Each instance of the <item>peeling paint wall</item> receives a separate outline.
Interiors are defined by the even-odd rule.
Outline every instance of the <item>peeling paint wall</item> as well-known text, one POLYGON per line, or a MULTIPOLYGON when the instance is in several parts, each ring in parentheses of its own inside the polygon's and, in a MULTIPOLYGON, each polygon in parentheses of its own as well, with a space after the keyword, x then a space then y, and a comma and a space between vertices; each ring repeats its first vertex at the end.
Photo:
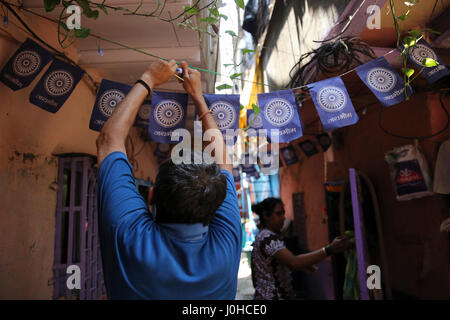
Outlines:
MULTIPOLYGON (((96 155, 96 139, 99 133, 89 129, 89 122, 95 99, 95 93, 86 78, 79 83, 70 97, 57 113, 53 114, 45 111, 29 103, 29 95, 47 68, 47 66, 28 87, 15 92, 0 82, 0 191, 0 258, 0 299, 51 299, 53 290, 52 270, 53 262, 56 199, 57 191, 57 154, 70 153, 82 153, 96 155)), ((140 151, 134 163, 136 178, 155 181, 157 162, 153 155, 154 146, 140 138, 140 131, 133 127, 131 134, 134 144, 134 155, 140 151)), ((27 36, 27 35, 12 24, 20 24, 10 15, 9 35, 0 30, 0 69, 3 67, 27 36)), ((58 48, 56 29, 53 24, 37 17, 27 15, 23 17, 36 33, 42 37, 54 47, 58 48)), ((65 51, 72 59, 77 60, 76 48, 73 46, 65 51)), ((88 70, 96 79, 100 79, 96 70, 88 70)))

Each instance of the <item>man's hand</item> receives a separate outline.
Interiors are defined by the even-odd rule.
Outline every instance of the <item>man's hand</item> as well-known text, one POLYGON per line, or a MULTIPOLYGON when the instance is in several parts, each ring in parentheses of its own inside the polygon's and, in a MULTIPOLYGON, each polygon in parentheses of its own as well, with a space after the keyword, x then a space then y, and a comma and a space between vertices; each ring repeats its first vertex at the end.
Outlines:
POLYGON ((350 242, 349 241, 349 237, 345 236, 339 236, 335 238, 329 246, 329 250, 332 255, 343 252, 351 248, 354 245, 350 242))
POLYGON ((197 100, 201 98, 203 93, 202 94, 201 75, 199 71, 188 68, 187 63, 184 61, 180 64, 183 70, 183 87, 188 94, 190 94, 193 100, 197 100))
MULTIPOLYGON (((107 155, 115 151, 126 153, 125 141, 130 129, 134 122, 139 109, 148 93, 146 89, 141 85, 135 85, 116 108, 111 116, 106 122, 102 130, 97 139, 97 155, 99 165, 107 155)), ((176 62, 172 59, 169 63, 162 61, 157 61, 150 64, 146 71, 142 74, 141 79, 148 84, 151 89, 168 81, 175 74, 176 66, 176 62)))
POLYGON ((175 73, 176 69, 176 63, 174 59, 167 63, 166 61, 159 60, 150 64, 147 69, 143 74, 140 79, 147 83, 152 89, 155 87, 165 83, 170 80, 175 73))

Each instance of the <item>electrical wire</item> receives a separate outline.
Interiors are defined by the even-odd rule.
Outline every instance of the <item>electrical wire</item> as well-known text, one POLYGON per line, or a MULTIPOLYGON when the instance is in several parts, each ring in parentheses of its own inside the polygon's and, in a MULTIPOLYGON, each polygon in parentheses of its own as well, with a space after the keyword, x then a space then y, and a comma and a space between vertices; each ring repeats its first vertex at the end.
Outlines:
MULTIPOLYGON (((127 45, 96 35, 90 32, 89 37, 93 37, 97 39, 102 40, 127 49, 161 60, 168 62, 170 59, 165 58, 127 45)), ((20 8, 20 9, 47 20, 55 23, 59 25, 59 21, 44 16, 30 10, 14 4, 8 3, 3 0, 0 0, 0 2, 20 8)), ((189 68, 208 73, 221 76, 222 77, 230 78, 230 76, 206 69, 189 65, 189 68)), ((235 80, 241 80, 241 81, 273 88, 277 90, 281 90, 285 88, 281 88, 263 83, 260 83, 236 77, 235 80)), ((29 32, 32 32, 33 36, 37 37, 30 28, 29 32)), ((54 50, 58 51, 52 47, 50 47, 54 50)), ((42 42, 41 38, 38 40, 42 42)), ((50 45, 44 43, 48 46, 50 45)))
POLYGON ((371 59, 376 59, 375 53, 369 45, 357 37, 345 37, 335 41, 325 43, 320 47, 302 55, 297 63, 294 65, 289 73, 291 79, 287 86, 291 88, 303 88, 307 84, 315 81, 320 72, 327 74, 334 74, 346 71, 342 76, 354 70, 355 69, 348 70, 354 65, 359 65, 364 64, 358 56, 359 55, 365 56, 371 59), (306 59, 310 59, 307 63, 303 64, 306 59))
POLYGON ((450 115, 443 101, 443 96, 446 94, 444 90, 441 90, 439 99, 440 101, 440 105, 442 109, 445 113, 447 117, 447 122, 445 126, 437 132, 429 135, 423 136, 404 136, 399 134, 393 133, 389 131, 382 126, 382 114, 384 110, 385 109, 381 109, 379 113, 378 124, 381 130, 385 133, 389 135, 397 138, 413 140, 420 140, 429 139, 439 135, 447 130, 450 124, 450 115))

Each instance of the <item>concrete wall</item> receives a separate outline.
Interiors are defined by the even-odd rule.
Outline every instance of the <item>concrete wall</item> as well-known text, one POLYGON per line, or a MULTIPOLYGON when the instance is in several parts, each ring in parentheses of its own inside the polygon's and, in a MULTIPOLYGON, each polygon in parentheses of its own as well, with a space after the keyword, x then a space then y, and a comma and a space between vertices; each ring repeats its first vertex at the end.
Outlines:
MULTIPOLYGON (((0 191, 0 258, 0 299, 52 299, 52 275, 54 240, 58 159, 56 154, 69 153, 82 153, 97 155, 95 142, 98 132, 89 129, 89 121, 95 100, 95 93, 86 78, 79 83, 68 100, 56 114, 49 113, 28 102, 29 94, 39 80, 39 75, 29 87, 14 92, 0 82, 0 191)), ((135 174, 137 178, 154 180, 157 166, 152 150, 155 146, 140 139, 138 130, 134 127, 132 134, 135 155, 143 147, 135 162, 135 174)), ((10 23, 6 33, 0 30, 0 67, 1 69, 28 35, 14 26, 20 23, 10 15, 10 23)), ((56 29, 54 24, 33 16, 25 15, 25 20, 35 32, 53 46, 58 49, 56 29)), ((65 51, 72 59, 77 60, 76 48, 72 46, 65 51)), ((100 79, 95 70, 88 70, 96 79, 100 79)))

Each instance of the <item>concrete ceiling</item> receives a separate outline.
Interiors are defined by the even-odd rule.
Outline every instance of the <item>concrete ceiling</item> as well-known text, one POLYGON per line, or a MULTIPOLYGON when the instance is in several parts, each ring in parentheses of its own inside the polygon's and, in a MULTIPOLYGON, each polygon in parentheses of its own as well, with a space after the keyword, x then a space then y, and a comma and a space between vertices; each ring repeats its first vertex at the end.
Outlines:
MULTIPOLYGON (((180 28, 174 24, 164 22, 157 18, 126 15, 122 12, 109 9, 106 16, 100 9, 100 14, 97 20, 90 19, 84 16, 81 17, 81 27, 90 28, 91 33, 124 45, 168 59, 185 60, 191 65, 199 67, 203 66, 199 37, 197 32, 180 28)), ((151 61, 156 59, 152 57, 105 41, 98 42, 93 36, 85 39, 77 39, 76 45, 79 57, 79 63, 84 69, 97 69, 103 78, 123 83, 130 84, 137 80, 151 61), (101 57, 98 52, 99 45, 105 54, 101 57)), ((183 12, 184 6, 191 5, 191 0, 167 0, 161 18, 172 18, 183 12)), ((50 13, 45 12, 43 0, 24 0, 24 6, 33 11, 57 20, 62 7, 58 7, 50 13)), ((140 4, 140 0, 107 0, 105 4, 135 10, 140 4)), ((144 0, 138 12, 143 13, 152 12, 157 6, 157 0, 144 0)), ((174 79, 161 88, 171 90, 181 90, 181 86, 174 79)))

